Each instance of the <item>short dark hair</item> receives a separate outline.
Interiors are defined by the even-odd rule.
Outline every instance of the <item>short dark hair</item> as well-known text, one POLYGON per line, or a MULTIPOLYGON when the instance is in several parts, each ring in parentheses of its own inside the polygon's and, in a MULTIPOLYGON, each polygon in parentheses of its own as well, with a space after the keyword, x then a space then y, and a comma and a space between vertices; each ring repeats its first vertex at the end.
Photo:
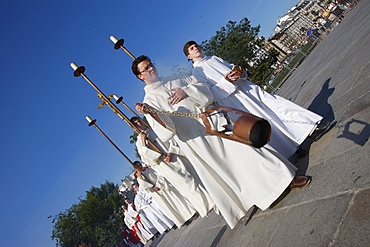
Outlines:
POLYGON ((135 182, 136 183, 133 183, 131 187, 133 188, 135 185, 139 187, 139 184, 135 182))
POLYGON ((183 51, 186 57, 187 56, 189 55, 189 50, 188 50, 190 46, 194 45, 194 44, 198 46, 199 46, 195 41, 191 40, 191 41, 186 42, 183 48, 183 51))
POLYGON ((137 120, 142 120, 140 117, 134 116, 130 118, 130 122, 135 125, 136 125, 135 122, 137 120))
POLYGON ((148 61, 151 62, 150 58, 148 56, 142 55, 138 57, 133 61, 131 68, 133 73, 133 74, 137 76, 138 74, 139 76, 140 72, 138 68, 138 64, 139 64, 144 61, 148 61))
POLYGON ((134 160, 133 165, 138 165, 138 163, 141 167, 142 165, 143 164, 139 161, 135 161, 134 160))

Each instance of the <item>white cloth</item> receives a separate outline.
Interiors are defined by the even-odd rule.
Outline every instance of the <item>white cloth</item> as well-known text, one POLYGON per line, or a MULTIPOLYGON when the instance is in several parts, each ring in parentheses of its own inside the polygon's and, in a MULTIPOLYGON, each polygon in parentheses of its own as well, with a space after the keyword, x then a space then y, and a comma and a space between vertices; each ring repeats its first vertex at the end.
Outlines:
MULTIPOLYGON (((180 228, 181 226, 195 214, 196 210, 192 206, 165 178, 160 176, 151 168, 147 168, 141 173, 145 176, 145 180, 138 178, 139 189, 148 193, 153 197, 153 201, 158 204, 160 210, 169 218, 180 228), (155 191, 153 188, 153 184, 161 190, 155 191)), ((145 213, 145 205, 151 206, 151 200, 145 201, 146 196, 140 201, 140 205, 137 205, 135 195, 135 204, 137 208, 144 209, 145 213)), ((145 214, 149 217, 147 213, 145 214)))
MULTIPOLYGON (((268 146, 258 149, 240 143, 204 133, 205 128, 201 120, 187 117, 159 114, 166 127, 165 129, 148 114, 146 114, 149 123, 158 136, 164 141, 174 138, 195 169, 215 204, 230 227, 234 228, 239 220, 243 217, 251 206, 255 205, 264 210, 268 208, 281 194, 287 187, 293 178, 296 168, 282 156, 268 146)), ((196 81, 193 76, 164 83, 160 81, 144 87, 145 93, 144 102, 157 109, 190 113, 200 113, 213 100, 213 96, 206 84, 196 81), (175 105, 169 105, 168 100, 171 88, 182 88, 190 96, 175 105)))
MULTIPOLYGON (((164 162, 162 155, 151 148, 142 142, 141 138, 138 138, 136 145, 142 161, 146 164, 151 166, 157 173, 165 177, 197 211, 201 217, 207 216, 209 211, 213 208, 214 204, 208 193, 200 181, 193 167, 187 159, 179 154, 180 150, 175 142, 171 139, 171 144, 163 143, 151 129, 147 129, 148 138, 164 153, 172 152, 172 162, 168 163, 164 162)), ((180 210, 179 214, 182 214, 180 210)))
POLYGON ((201 60, 194 62, 192 73, 198 80, 209 85, 215 100, 221 105, 230 107, 245 111, 268 120, 271 123, 272 133, 269 144, 281 154, 288 159, 297 149, 297 145, 298 147, 316 127, 318 122, 322 121, 322 117, 294 103, 279 96, 270 94, 261 89, 259 86, 245 79, 240 79, 235 83, 231 83, 224 78, 224 75, 232 69, 235 65, 230 64, 218 57, 214 56, 206 56, 201 60))
POLYGON ((145 229, 149 231, 153 235, 157 233, 158 231, 147 217, 143 211, 139 212, 136 211, 131 204, 128 204, 127 206, 127 210, 130 216, 134 218, 137 218, 141 223, 145 229))
POLYGON ((145 228, 139 220, 138 222, 136 218, 131 216, 129 212, 127 210, 124 212, 125 218, 124 216, 124 221, 127 227, 128 227, 132 229, 136 232, 137 235, 144 244, 154 236, 153 234, 146 229, 145 228))
POLYGON ((152 199, 150 195, 144 191, 138 191, 135 196, 134 202, 136 206, 136 207, 139 211, 143 211, 146 213, 145 214, 154 226, 159 232, 161 234, 163 234, 167 229, 171 229, 173 225, 173 222, 169 219, 152 203, 152 199))

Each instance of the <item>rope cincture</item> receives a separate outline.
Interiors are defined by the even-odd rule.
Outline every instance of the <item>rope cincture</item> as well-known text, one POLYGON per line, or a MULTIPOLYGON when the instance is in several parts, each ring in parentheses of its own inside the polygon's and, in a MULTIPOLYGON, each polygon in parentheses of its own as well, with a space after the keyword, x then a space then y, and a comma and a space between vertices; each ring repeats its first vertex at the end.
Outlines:
POLYGON ((199 119, 200 118, 200 114, 194 113, 187 113, 175 111, 171 112, 172 111, 160 110, 154 109, 154 108, 148 105, 145 105, 144 108, 148 113, 152 113, 168 115, 177 116, 182 116, 191 118, 195 119, 199 119))

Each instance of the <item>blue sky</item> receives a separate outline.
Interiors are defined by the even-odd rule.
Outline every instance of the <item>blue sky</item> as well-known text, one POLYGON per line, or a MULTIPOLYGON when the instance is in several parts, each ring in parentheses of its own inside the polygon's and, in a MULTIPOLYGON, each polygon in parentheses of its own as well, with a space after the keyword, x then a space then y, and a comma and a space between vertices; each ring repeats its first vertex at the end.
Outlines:
MULTIPOLYGON (((96 118, 98 126, 134 161, 134 146, 129 144, 129 137, 132 133, 131 129, 108 108, 96 109, 99 102, 94 89, 81 77, 75 78, 69 64, 73 62, 86 67, 86 75, 107 95, 114 93, 125 98, 126 104, 132 106, 143 98, 143 84, 133 76, 130 69, 132 59, 120 50, 114 50, 110 35, 125 39, 125 46, 136 56, 143 54, 150 55, 162 75, 168 74, 173 66, 191 67, 182 52, 182 45, 189 40, 203 41, 211 37, 230 20, 238 22, 246 16, 251 22, 252 26, 261 25, 260 35, 270 37, 278 17, 287 12, 299 0, 271 0, 251 1, 247 0, 223 1, 216 0, 212 1, 117 1, 78 0, 74 1, 15 1, 0 2, 0 42, 1 46, 0 87, 1 138, 0 143, 0 185, 3 191, 0 207, 0 246, 54 246, 55 242, 50 238, 53 225, 47 215, 55 215, 71 206, 93 186, 98 186, 106 180, 118 183, 132 170, 129 164, 95 128, 87 126, 86 115, 96 118)), ((129 116, 128 112, 121 108, 129 116)))

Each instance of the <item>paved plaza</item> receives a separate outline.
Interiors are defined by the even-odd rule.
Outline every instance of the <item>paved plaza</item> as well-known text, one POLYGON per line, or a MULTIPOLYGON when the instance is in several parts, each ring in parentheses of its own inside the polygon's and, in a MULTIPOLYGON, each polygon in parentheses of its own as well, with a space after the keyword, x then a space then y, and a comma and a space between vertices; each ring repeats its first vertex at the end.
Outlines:
POLYGON ((312 176, 312 182, 307 188, 293 191, 282 196, 271 209, 264 211, 254 208, 250 209, 246 217, 241 220, 236 228, 231 230, 221 216, 216 215, 213 211, 207 218, 199 218, 187 226, 169 231, 152 242, 148 242, 146 246, 176 247, 219 246, 237 247, 242 246, 300 246, 370 246, 370 89, 370 0, 362 0, 325 39, 320 42, 317 46, 281 87, 277 94, 290 100, 323 116, 325 121, 337 122, 332 129, 318 141, 313 143, 307 142, 303 143, 310 148, 309 155, 301 159, 291 159, 298 168, 298 173, 312 176))

